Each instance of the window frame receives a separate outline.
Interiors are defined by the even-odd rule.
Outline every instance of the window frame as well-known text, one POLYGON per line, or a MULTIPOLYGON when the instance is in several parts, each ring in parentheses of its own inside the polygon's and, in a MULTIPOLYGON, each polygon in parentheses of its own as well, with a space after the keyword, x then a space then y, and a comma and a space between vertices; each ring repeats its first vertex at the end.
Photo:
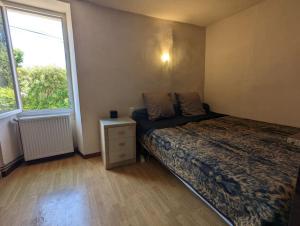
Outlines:
POLYGON ((12 45, 11 41, 10 30, 8 26, 8 21, 6 8, 4 4, 0 1, 0 9, 2 14, 3 20, 4 30, 6 38, 7 49, 8 57, 12 75, 13 86, 15 97, 16 105, 16 109, 11 110, 0 113, 0 119, 14 115, 22 112, 22 105, 18 81, 17 76, 15 60, 14 58, 12 45))
POLYGON ((9 49, 9 56, 11 63, 12 61, 13 80, 17 106, 18 109, 11 111, 0 113, 0 119, 7 116, 17 114, 21 116, 47 115, 51 114, 55 114, 74 113, 74 104, 73 81, 72 70, 70 48, 70 44, 68 30, 68 24, 67 17, 66 13, 42 8, 24 4, 17 2, 0 1, 0 7, 2 7, 4 24, 5 24, 5 31, 8 37, 7 37, 9 49), (70 106, 70 108, 50 109, 28 110, 24 111, 22 107, 22 101, 19 83, 18 84, 18 80, 15 61, 13 53, 13 49, 11 37, 7 12, 7 9, 11 9, 44 16, 52 17, 60 19, 62 23, 62 27, 64 47, 66 66, 66 73, 68 84, 68 91, 70 106))

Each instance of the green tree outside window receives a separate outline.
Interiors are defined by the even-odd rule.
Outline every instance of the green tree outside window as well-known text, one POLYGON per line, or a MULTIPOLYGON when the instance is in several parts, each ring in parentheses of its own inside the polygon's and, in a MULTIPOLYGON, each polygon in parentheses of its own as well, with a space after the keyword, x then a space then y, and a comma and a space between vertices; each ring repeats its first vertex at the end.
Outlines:
MULTIPOLYGON (((24 53, 19 49, 15 49, 13 51, 17 69, 18 79, 21 95, 23 107, 24 110, 60 109, 70 108, 70 104, 68 92, 68 84, 66 70, 62 68, 50 65, 48 66, 23 67, 22 65, 24 58, 24 53)), ((10 105, 11 106, 15 105, 15 96, 12 88, 8 88, 7 84, 11 84, 12 82, 9 76, 9 68, 1 67, 2 78, 4 78, 2 82, 6 84, 6 86, 0 87, 0 106, 8 110, 10 105)), ((0 60, 4 58, 2 55, 1 47, 0 45, 0 60)))

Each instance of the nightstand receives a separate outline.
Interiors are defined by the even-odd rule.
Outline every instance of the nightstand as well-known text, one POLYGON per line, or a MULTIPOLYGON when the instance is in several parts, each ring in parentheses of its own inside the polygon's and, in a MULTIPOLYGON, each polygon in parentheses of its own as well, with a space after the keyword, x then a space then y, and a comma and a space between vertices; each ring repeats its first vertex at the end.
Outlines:
POLYGON ((114 167, 136 162, 136 122, 130 118, 118 118, 116 119, 104 119, 100 120, 102 155, 103 161, 106 169, 110 169, 114 167))

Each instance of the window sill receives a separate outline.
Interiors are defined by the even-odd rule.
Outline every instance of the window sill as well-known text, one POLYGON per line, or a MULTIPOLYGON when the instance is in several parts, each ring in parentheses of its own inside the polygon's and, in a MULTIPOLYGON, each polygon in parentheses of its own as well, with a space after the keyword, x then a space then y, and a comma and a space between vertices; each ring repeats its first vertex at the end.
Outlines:
POLYGON ((56 110, 43 110, 27 111, 19 112, 18 117, 30 117, 39 116, 54 115, 71 114, 73 113, 73 109, 58 109, 56 110))
POLYGON ((20 109, 15 109, 17 110, 8 111, 10 112, 1 113, 0 116, 0 120, 6 118, 10 117, 14 115, 16 115, 22 112, 22 110, 20 109))

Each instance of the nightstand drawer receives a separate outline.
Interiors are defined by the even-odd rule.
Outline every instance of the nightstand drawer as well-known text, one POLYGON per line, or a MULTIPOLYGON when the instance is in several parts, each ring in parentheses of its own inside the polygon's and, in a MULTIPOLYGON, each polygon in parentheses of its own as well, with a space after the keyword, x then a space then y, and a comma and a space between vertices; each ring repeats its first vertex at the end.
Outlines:
POLYGON ((131 137, 135 136, 135 126, 121 126, 123 127, 118 127, 108 128, 108 137, 131 137))
POLYGON ((135 158, 135 139, 131 138, 121 138, 115 139, 111 137, 109 139, 109 159, 110 163, 114 163, 117 162, 131 159, 135 158))

